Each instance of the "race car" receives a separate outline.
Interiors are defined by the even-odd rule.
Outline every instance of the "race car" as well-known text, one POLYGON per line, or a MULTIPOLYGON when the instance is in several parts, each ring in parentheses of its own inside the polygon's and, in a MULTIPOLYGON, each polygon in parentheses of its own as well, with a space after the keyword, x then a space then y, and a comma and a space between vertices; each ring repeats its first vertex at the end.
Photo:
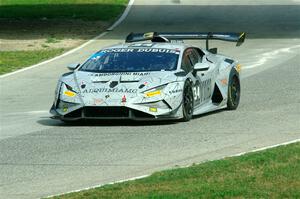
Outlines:
POLYGON ((231 58, 217 53, 217 48, 209 49, 209 40, 219 40, 237 42, 237 46, 241 45, 246 38, 246 33, 203 33, 199 32, 193 33, 165 33, 151 32, 149 33, 131 33, 126 37, 126 42, 106 48, 100 50, 87 59, 83 64, 69 65, 70 72, 63 74, 59 79, 55 93, 55 99, 50 111, 53 117, 66 121, 73 121, 85 119, 122 119, 145 120, 157 120, 178 119, 182 121, 189 121, 193 116, 221 109, 235 110, 239 104, 241 91, 240 80, 240 74, 241 66, 238 62, 231 58), (206 49, 184 43, 183 40, 206 40, 206 49))

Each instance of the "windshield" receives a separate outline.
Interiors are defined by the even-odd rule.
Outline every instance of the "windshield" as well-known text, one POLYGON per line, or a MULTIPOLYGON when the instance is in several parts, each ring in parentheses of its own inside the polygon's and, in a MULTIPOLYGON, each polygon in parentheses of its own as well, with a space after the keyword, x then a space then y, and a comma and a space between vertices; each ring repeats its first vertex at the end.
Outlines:
POLYGON ((178 59, 180 52, 176 50, 167 49, 145 48, 139 48, 135 49, 131 48, 119 48, 117 49, 113 49, 103 50, 98 52, 88 59, 82 66, 79 70, 83 71, 96 72, 131 72, 154 71, 169 71, 176 70, 178 59))

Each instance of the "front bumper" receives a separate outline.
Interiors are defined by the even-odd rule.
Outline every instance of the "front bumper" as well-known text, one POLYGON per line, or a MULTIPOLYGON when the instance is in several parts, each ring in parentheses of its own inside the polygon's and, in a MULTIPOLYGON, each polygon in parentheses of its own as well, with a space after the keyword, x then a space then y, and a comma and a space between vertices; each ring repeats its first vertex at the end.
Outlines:
POLYGON ((139 120, 160 120, 181 119, 180 115, 177 114, 178 110, 181 106, 178 109, 170 111, 168 114, 158 115, 153 115, 134 109, 124 106, 88 106, 77 109, 68 113, 64 115, 59 114, 56 110, 54 105, 50 108, 50 113, 54 116, 51 118, 55 119, 59 119, 67 121, 73 121, 85 119, 90 120, 109 120, 114 119, 118 120, 122 119, 139 120))

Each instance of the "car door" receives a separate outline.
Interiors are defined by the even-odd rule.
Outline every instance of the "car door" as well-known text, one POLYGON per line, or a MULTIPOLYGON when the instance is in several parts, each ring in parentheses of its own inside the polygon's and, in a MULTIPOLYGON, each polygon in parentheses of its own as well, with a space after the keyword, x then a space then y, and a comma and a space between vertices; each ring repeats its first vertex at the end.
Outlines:
POLYGON ((210 101, 212 94, 212 74, 213 76, 212 64, 206 58, 205 53, 201 54, 202 50, 195 48, 191 48, 189 55, 191 62, 192 66, 196 66, 194 65, 198 63, 208 62, 209 66, 210 66, 207 71, 195 71, 193 67, 193 74, 196 79, 193 89, 194 93, 194 104, 195 108, 196 108, 210 101))

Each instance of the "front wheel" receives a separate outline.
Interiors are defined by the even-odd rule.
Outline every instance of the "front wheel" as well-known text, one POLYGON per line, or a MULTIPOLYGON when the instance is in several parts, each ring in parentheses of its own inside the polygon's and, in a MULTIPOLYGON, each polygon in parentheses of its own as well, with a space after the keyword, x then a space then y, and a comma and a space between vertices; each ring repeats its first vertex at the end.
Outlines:
POLYGON ((182 105, 183 115, 182 121, 186 122, 190 120, 191 120, 193 113, 194 100, 193 96, 193 92, 192 87, 190 82, 186 82, 184 86, 183 93, 183 101, 182 105))
POLYGON ((240 99, 240 95, 241 91, 239 78, 235 75, 233 75, 229 81, 228 89, 228 93, 227 108, 229 110, 233 110, 237 109, 237 108, 239 104, 240 99))

